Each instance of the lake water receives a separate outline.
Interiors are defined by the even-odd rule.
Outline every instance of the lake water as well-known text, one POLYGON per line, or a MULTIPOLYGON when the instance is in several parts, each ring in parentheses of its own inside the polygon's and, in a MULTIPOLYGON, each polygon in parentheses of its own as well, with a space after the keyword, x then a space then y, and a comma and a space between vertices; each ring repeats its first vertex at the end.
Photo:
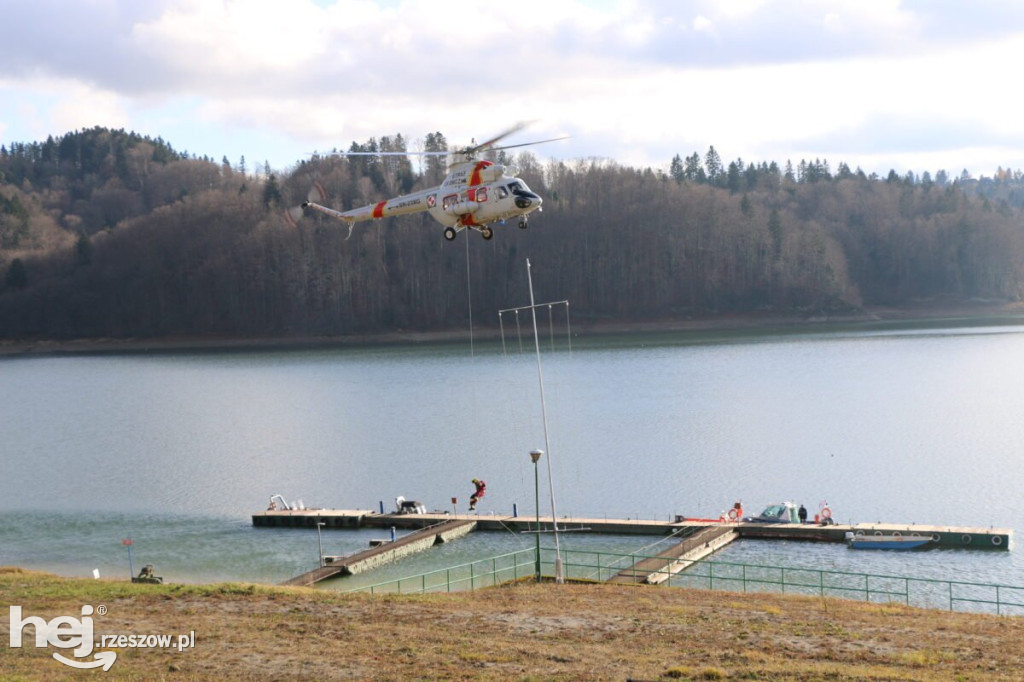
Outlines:
MULTIPOLYGON (((430 509, 450 509, 452 496, 465 511, 474 476, 489 482, 480 512, 533 514, 534 485, 530 449, 549 449, 558 515, 668 519, 677 514, 714 517, 740 499, 749 513, 786 498, 814 510, 826 499, 840 522, 886 521, 1024 529, 1024 326, 1007 325, 934 329, 862 329, 793 334, 726 334, 670 333, 574 340, 571 353, 560 338, 543 340, 542 361, 550 439, 545 444, 536 358, 531 351, 503 353, 500 344, 463 344, 278 352, 179 353, 7 358, 0 361, 0 562, 79 576, 129 574, 123 538, 132 538, 135 566, 150 562, 169 581, 244 580, 276 583, 316 565, 316 531, 251 528, 250 513, 264 509, 272 492, 311 506, 375 509, 398 495, 423 501, 430 509)), ((910 555, 855 552, 833 545, 739 541, 718 555, 718 559, 1024 585, 1024 561, 1017 552, 935 551, 910 555)), ((373 574, 372 582, 531 546, 529 535, 479 533, 373 574)), ((633 552, 652 538, 606 538, 567 534, 562 546, 633 552)), ((384 531, 325 531, 324 549, 333 555, 354 552, 384 531)), ((542 513, 549 513, 546 464, 542 459, 542 513)))

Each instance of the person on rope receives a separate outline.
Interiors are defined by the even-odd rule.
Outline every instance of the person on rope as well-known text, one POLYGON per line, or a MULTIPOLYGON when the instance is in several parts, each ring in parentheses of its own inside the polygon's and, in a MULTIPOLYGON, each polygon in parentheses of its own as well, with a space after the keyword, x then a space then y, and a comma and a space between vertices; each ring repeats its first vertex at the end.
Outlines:
POLYGON ((486 491, 486 483, 482 480, 475 478, 471 480, 475 487, 475 491, 471 496, 469 510, 474 512, 477 501, 485 495, 486 491))

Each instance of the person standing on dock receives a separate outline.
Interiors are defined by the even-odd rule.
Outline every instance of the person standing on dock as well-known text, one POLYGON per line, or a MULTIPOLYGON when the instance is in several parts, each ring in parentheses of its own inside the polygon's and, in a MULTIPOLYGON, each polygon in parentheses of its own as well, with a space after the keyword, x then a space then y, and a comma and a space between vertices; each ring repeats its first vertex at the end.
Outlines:
POLYGON ((471 496, 469 510, 474 512, 477 501, 485 495, 486 491, 486 483, 482 480, 475 478, 471 480, 475 487, 475 491, 471 496))
POLYGON ((800 524, 805 524, 807 517, 807 511, 804 505, 801 504, 798 511, 798 516, 800 524))

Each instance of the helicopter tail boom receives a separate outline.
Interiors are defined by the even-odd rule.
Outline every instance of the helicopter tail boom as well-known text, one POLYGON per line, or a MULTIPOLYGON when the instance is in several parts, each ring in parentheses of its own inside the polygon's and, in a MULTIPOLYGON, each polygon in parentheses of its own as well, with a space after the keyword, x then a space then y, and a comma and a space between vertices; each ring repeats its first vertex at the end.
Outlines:
POLYGON ((302 206, 350 223, 395 216, 425 211, 430 208, 428 198, 436 193, 436 188, 398 197, 353 209, 346 211, 337 211, 311 201, 306 202, 302 206))
POLYGON ((308 208, 326 215, 343 220, 351 224, 357 219, 346 215, 346 213, 334 210, 311 201, 306 201, 300 206, 304 209, 308 208))

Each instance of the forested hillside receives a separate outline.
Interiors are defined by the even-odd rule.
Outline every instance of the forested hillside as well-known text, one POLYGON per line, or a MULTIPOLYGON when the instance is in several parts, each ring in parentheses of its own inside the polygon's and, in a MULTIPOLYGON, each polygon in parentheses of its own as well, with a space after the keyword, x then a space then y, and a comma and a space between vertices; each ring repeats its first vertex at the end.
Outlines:
MULTIPOLYGON (((325 186, 335 207, 348 208, 436 184, 444 175, 443 164, 410 162, 389 157, 314 157, 279 177, 266 168, 190 156, 157 139, 97 128, 35 143, 0 146, 0 338, 154 337, 175 335, 266 336, 340 335, 399 330, 465 329, 468 315, 467 254, 476 324, 497 323, 496 310, 527 303, 525 258, 530 257, 538 300, 570 299, 574 320, 650 320, 766 311, 804 315, 856 310, 864 306, 900 306, 938 297, 1020 300, 1024 295, 1024 180, 1019 173, 998 169, 992 178, 951 177, 943 172, 878 177, 818 160, 797 163, 722 161, 715 149, 672 159, 668 174, 595 160, 540 163, 528 153, 509 160, 522 178, 545 199, 543 213, 533 215, 528 231, 500 225, 492 241, 468 232, 449 244, 428 215, 410 216, 357 225, 348 241, 345 224, 308 215, 294 226, 285 219, 285 208, 300 204, 315 179, 325 186)), ((406 141, 398 135, 351 146, 366 151, 405 151, 406 141)), ((426 148, 445 149, 445 137, 439 133, 427 137, 426 148)))

